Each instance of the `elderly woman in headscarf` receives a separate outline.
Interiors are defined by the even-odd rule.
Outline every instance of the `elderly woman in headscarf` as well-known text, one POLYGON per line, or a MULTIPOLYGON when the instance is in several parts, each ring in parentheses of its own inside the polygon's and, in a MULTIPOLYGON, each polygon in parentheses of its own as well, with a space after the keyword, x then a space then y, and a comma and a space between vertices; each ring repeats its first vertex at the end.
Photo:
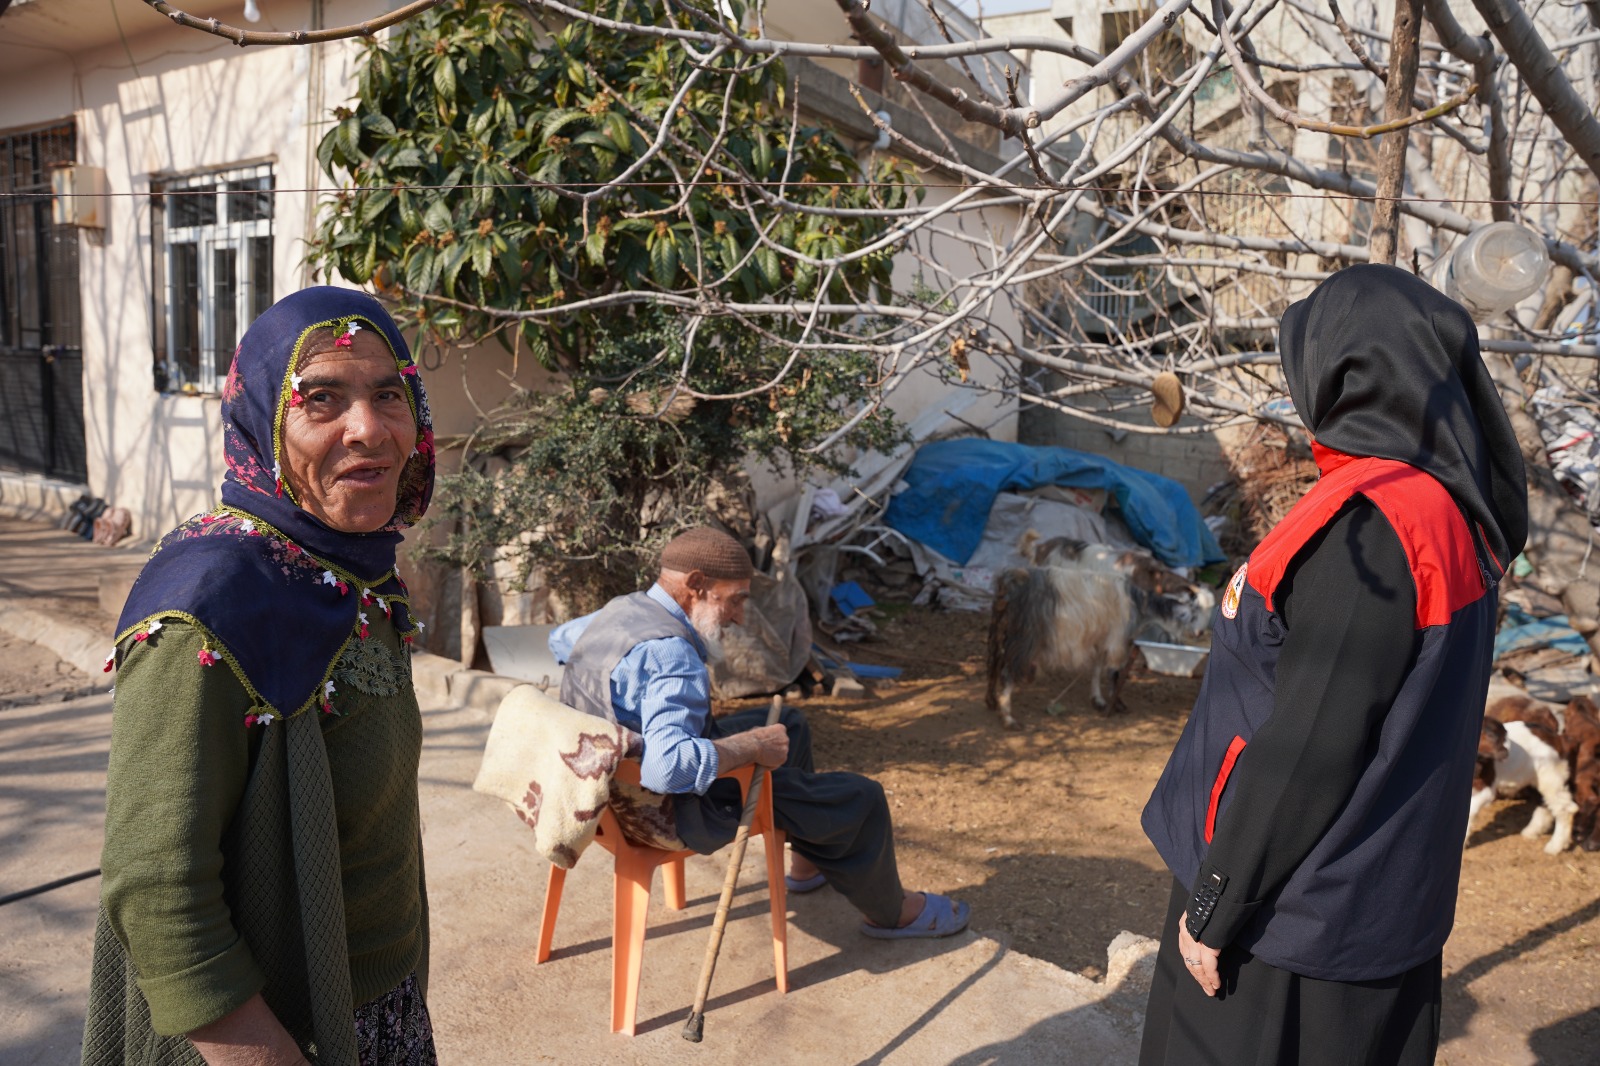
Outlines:
POLYGON ((1140 1064, 1423 1064, 1433 1062, 1439 1035, 1442 947, 1452 927, 1474 760, 1491 667, 1498 580, 1527 537, 1526 483, 1518 445, 1479 351, 1474 323, 1461 307, 1404 270, 1378 264, 1339 270, 1284 314, 1279 347, 1290 394, 1310 435, 1322 478, 1261 543, 1224 590, 1205 679, 1189 720, 1144 812, 1143 827, 1176 878, 1149 1002, 1140 1064))
POLYGON ((406 1064, 435 1062, 424 998, 428 937, 416 782, 423 729, 410 675, 409 646, 421 627, 394 562, 402 530, 423 515, 433 486, 433 437, 425 395, 405 342, 380 303, 359 291, 322 287, 300 291, 271 307, 247 331, 225 382, 222 410, 226 467, 219 508, 180 524, 160 542, 129 595, 107 670, 117 669, 99 922, 83 1054, 84 1062, 406 1064))

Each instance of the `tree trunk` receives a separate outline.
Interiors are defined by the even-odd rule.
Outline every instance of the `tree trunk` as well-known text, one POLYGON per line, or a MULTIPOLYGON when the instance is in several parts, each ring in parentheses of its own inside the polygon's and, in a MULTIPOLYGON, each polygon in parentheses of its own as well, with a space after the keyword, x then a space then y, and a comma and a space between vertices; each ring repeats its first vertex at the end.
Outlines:
MULTIPOLYGON (((1405 154, 1410 136, 1407 129, 1383 135, 1379 156, 1377 188, 1369 241, 1370 262, 1393 265, 1398 251, 1398 226, 1405 173, 1405 154)), ((1384 122, 1401 121, 1409 116, 1418 71, 1423 0, 1396 0, 1388 79, 1386 84, 1384 122)))
POLYGON ((1528 472, 1530 534, 1525 553, 1535 572, 1525 581, 1562 600, 1571 624, 1586 638, 1595 657, 1600 657, 1600 631, 1595 620, 1600 613, 1600 554, 1591 553, 1597 537, 1585 514, 1576 506, 1554 475, 1537 424, 1527 409, 1525 386, 1508 357, 1489 355, 1485 360, 1513 425, 1528 472))

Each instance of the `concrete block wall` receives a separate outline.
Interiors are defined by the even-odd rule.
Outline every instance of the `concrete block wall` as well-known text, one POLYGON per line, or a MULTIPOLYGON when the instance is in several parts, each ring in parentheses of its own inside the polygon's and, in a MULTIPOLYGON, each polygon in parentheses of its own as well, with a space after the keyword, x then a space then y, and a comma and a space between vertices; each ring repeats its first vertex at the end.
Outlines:
MULTIPOLYGON (((1212 486, 1233 476, 1222 441, 1216 433, 1160 435, 1126 433, 1119 442, 1109 430, 1083 420, 1035 407, 1025 408, 1019 420, 1018 440, 1025 444, 1059 446, 1103 456, 1124 465, 1169 477, 1183 484, 1197 506, 1212 486)), ((1192 421, 1186 416, 1179 425, 1189 425, 1192 421)))

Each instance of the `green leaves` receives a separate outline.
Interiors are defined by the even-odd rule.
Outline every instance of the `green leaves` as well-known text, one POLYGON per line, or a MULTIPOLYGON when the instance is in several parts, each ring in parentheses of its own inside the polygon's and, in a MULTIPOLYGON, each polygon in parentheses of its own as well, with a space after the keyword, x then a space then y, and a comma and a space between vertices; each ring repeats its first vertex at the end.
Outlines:
POLYGON ((395 193, 389 190, 381 190, 375 193, 365 197, 357 216, 360 223, 364 226, 370 226, 377 221, 394 201, 396 197, 395 193))
MULTIPOLYGON (((902 193, 871 189, 844 145, 822 130, 803 129, 790 144, 789 117, 774 104, 781 88, 781 71, 730 54, 704 72, 675 115, 664 115, 692 70, 692 57, 668 41, 613 35, 576 22, 543 39, 517 6, 492 3, 440 6, 406 22, 387 43, 365 47, 354 109, 341 111, 318 147, 318 160, 334 181, 373 192, 325 205, 320 239, 327 248, 341 232, 358 232, 362 249, 375 234, 379 259, 405 263, 406 287, 421 304, 434 292, 486 308, 550 307, 628 288, 673 289, 727 278, 730 299, 789 299, 805 294, 817 278, 759 239, 763 226, 777 246, 818 258, 836 258, 874 238, 888 223, 869 214, 835 220, 785 212, 774 227, 771 207, 746 208, 737 173, 768 181, 786 176, 785 198, 818 206, 870 208, 902 193), (644 157, 663 117, 670 121, 674 137, 633 171, 626 186, 605 186, 644 157), (493 238, 475 231, 492 219, 493 238)), ((862 261, 840 265, 839 283, 860 293, 888 283, 885 264, 862 261)), ((577 315, 557 330, 553 359, 579 359, 590 320, 577 315)), ((642 0, 610 0, 609 14, 649 20, 660 14, 642 0)), ((468 310, 462 320, 467 333, 492 331, 496 320, 468 310)))
POLYGON ((773 162, 773 154, 771 141, 765 129, 755 129, 751 156, 753 174, 758 180, 766 178, 771 173, 773 162))
MULTIPOLYGON (((338 189, 322 203, 312 257, 354 281, 388 277, 406 315, 434 336, 466 341, 492 336, 561 376, 571 390, 538 396, 515 392, 475 438, 504 458, 503 473, 442 482, 436 509, 463 531, 447 551, 473 568, 510 544, 535 552, 522 532, 549 529, 555 548, 540 560, 559 580, 632 582, 639 514, 670 498, 692 517, 706 478, 753 455, 775 464, 819 462, 804 451, 870 403, 877 370, 869 358, 839 355, 802 364, 774 390, 736 401, 698 401, 668 419, 681 372, 696 392, 715 395, 762 388, 779 376, 790 355, 773 337, 795 336, 802 325, 793 315, 762 318, 764 333, 712 317, 702 319, 688 351, 686 319, 632 294, 683 293, 730 302, 795 301, 816 291, 821 274, 795 255, 837 260, 879 238, 892 225, 877 209, 904 205, 909 170, 888 165, 868 183, 847 147, 824 129, 792 130, 782 99, 782 66, 728 53, 700 73, 692 90, 668 113, 696 59, 672 41, 614 35, 575 21, 546 36, 515 3, 484 0, 433 7, 361 51, 357 99, 336 110, 317 148, 317 160, 338 189), (741 184, 782 180, 784 200, 837 214, 776 209, 741 184), (504 312, 538 312, 508 329, 504 312), (672 133, 648 156, 663 121, 672 133)), ((833 275, 838 295, 890 297, 892 250, 841 263, 833 275)), ((694 23, 684 12, 639 0, 606 0, 606 15, 634 21, 694 23)), ((853 426, 844 443, 864 449, 892 443, 893 419, 874 413, 853 426)), ((719 20, 715 0, 683 0, 719 20)), ((830 334, 851 328, 843 315, 822 324, 830 334)))
POLYGON ((450 211, 442 197, 434 200, 428 205, 424 218, 425 228, 436 235, 451 231, 453 223, 450 211))
POLYGON ((679 261, 678 250, 670 229, 663 233, 659 232, 651 238, 649 245, 651 270, 651 276, 656 285, 664 289, 672 289, 677 273, 679 261))
POLYGON ((441 263, 431 247, 420 247, 413 252, 406 264, 405 277, 405 287, 415 292, 432 292, 440 274, 441 263))
POLYGON ((584 110, 573 108, 561 108, 547 113, 541 126, 539 137, 543 141, 547 141, 573 123, 588 118, 588 114, 584 110))
POLYGON ((755 252, 755 257, 765 283, 770 289, 777 289, 781 283, 781 265, 780 258, 775 250, 769 246, 763 245, 755 252))
POLYGON ((456 95, 456 73, 454 64, 448 55, 441 55, 434 69, 433 76, 433 84, 436 92, 442 103, 453 103, 456 95))

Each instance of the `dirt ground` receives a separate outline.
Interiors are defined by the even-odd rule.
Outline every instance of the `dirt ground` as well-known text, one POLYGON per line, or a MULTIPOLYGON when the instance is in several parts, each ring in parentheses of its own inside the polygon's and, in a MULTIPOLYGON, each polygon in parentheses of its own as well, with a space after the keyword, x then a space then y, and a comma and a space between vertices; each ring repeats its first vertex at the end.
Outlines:
MULTIPOLYGON (((907 884, 950 892, 972 903, 975 928, 1007 934, 1012 948, 1086 975, 1100 977, 1108 942, 1122 929, 1157 937, 1172 881, 1138 826, 1139 813, 1186 719, 1200 683, 1138 672, 1124 691, 1129 714, 1104 718, 1089 705, 1086 681, 1076 683, 1056 701, 1067 678, 1048 678, 1018 691, 1014 701, 1022 732, 1003 732, 983 704, 986 615, 913 610, 881 626, 881 642, 850 646, 847 653, 862 662, 904 667, 900 680, 876 684, 870 698, 810 698, 801 702, 813 722, 819 768, 855 769, 882 781, 893 803, 902 875, 907 884)), ((1466 849, 1456 929, 1446 949, 1442 1066, 1595 1066, 1600 1060, 1600 855, 1573 851, 1553 858, 1519 835, 1533 803, 1508 799, 1493 806, 1466 849)))
MULTIPOLYGON (((881 641, 847 648, 853 659, 905 668, 897 682, 875 684, 866 698, 811 697, 800 702, 813 722, 819 767, 857 770, 882 781, 893 804, 903 879, 910 885, 952 893, 973 904, 975 929, 1002 935, 1014 949, 1092 977, 1102 976, 1106 946, 1121 929, 1157 937, 1172 881, 1137 825, 1140 811, 1185 720, 1199 683, 1138 672, 1123 692, 1131 713, 1104 718, 1089 705, 1086 683, 1051 677, 1018 690, 1014 701, 1022 732, 1003 732, 983 704, 986 615, 912 610, 881 626, 881 641)), ((1598 1066, 1600 1047, 1600 855, 1573 850, 1553 858, 1519 834, 1533 803, 1513 800, 1495 803, 1466 849, 1456 927, 1445 953, 1444 1039, 1439 1066, 1598 1066)), ((0 710, 99 691, 104 686, 36 645, 0 634, 0 710)))
POLYGON ((0 632, 0 709, 73 699, 78 696, 100 691, 110 686, 110 681, 100 684, 82 672, 57 658, 55 654, 42 646, 0 632))

